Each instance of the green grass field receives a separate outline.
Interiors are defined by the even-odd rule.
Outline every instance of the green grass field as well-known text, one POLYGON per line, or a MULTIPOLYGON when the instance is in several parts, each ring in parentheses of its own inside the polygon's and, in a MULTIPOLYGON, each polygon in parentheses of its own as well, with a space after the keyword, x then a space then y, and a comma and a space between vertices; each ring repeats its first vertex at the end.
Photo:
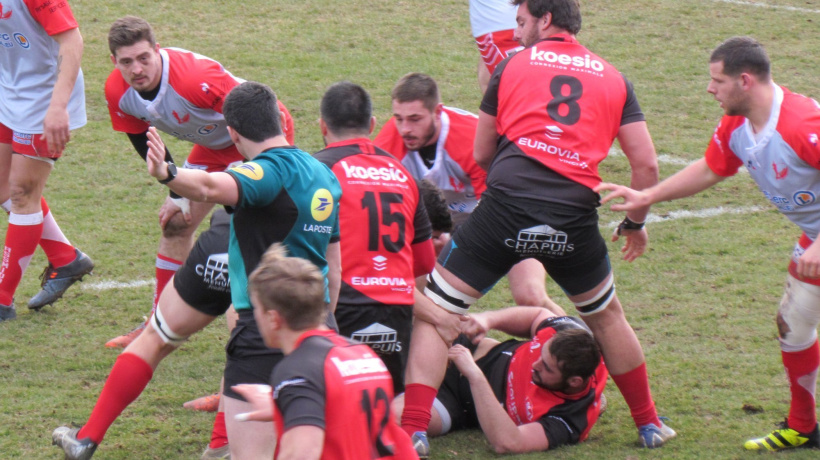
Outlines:
MULTIPOLYGON (((102 86, 112 67, 105 37, 112 21, 128 13, 142 16, 154 25, 160 45, 186 48, 217 59, 237 76, 267 83, 276 91, 295 117, 297 145, 310 152, 323 147, 317 123, 319 101, 325 87, 343 78, 361 84, 372 93, 379 125, 390 116, 389 92, 398 77, 413 70, 429 73, 438 81, 445 104, 477 112, 480 99, 475 73, 478 55, 470 33, 466 0, 400 0, 389 2, 354 0, 259 1, 229 2, 202 0, 183 2, 72 0, 86 43, 84 58, 89 124, 77 133, 50 178, 45 195, 69 239, 96 260, 95 276, 69 291, 63 300, 39 313, 24 312, 26 301, 38 291, 37 273, 46 262, 38 251, 17 293, 18 320, 0 324, 0 458, 55 459, 63 455, 49 444, 52 429, 63 424, 85 422, 118 352, 103 348, 104 341, 129 330, 149 312, 153 286, 105 288, 104 282, 135 283, 151 281, 159 232, 156 213, 167 191, 148 175, 124 134, 111 131, 102 86)), ((548 453, 554 458, 646 458, 715 459, 754 458, 741 449, 742 440, 768 432, 787 413, 788 395, 773 320, 791 250, 800 231, 767 204, 747 175, 743 173, 696 197, 655 206, 652 214, 660 220, 649 225, 651 249, 632 265, 618 260, 619 245, 610 246, 619 295, 644 347, 656 404, 680 436, 658 452, 636 448, 636 432, 622 398, 612 383, 608 389, 609 407, 585 444, 548 453), (744 405, 758 406, 762 412, 745 412, 744 405)), ((614 0, 581 2, 585 21, 579 40, 619 68, 634 84, 661 159, 662 178, 701 156, 722 111, 705 90, 708 81, 707 62, 710 49, 731 35, 752 35, 766 45, 772 60, 775 81, 803 94, 820 97, 820 0, 720 1, 614 0)), ((112 426, 95 459, 196 459, 207 443, 213 415, 185 411, 181 403, 217 389, 228 331, 220 319, 161 364, 147 390, 112 426)), ((495 459, 479 431, 456 434, 432 441, 434 458, 495 459)), ((605 181, 628 182, 626 157, 615 154, 601 165, 605 181)), ((497 308, 512 302, 503 282, 479 303, 478 309, 497 308)), ((608 235, 622 215, 601 209, 602 232, 608 235)), ((818 458, 817 450, 778 454, 793 459, 818 458)), ((190 147, 175 141, 168 148, 180 160, 190 147)), ((548 289, 569 312, 572 308, 553 283, 548 289)), ((541 453, 519 458, 541 458, 541 453)))

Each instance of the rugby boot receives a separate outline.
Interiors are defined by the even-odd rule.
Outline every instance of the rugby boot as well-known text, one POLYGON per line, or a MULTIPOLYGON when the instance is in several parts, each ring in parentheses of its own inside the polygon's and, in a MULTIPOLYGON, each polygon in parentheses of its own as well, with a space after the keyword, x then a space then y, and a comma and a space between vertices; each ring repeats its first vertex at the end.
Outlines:
POLYGON ((209 447, 205 450, 199 460, 224 459, 231 459, 230 446, 226 444, 226 445, 219 448, 211 448, 209 447))
POLYGON ((81 428, 72 428, 65 426, 61 426, 54 430, 52 436, 52 444, 62 448, 65 453, 65 460, 86 460, 91 459, 98 445, 88 438, 81 440, 77 440, 77 434, 81 428))
POLYGON ((820 433, 816 424, 813 431, 809 433, 801 433, 788 427, 788 421, 786 420, 778 424, 779 428, 775 430, 763 437, 748 440, 744 444, 745 450, 762 451, 778 451, 793 448, 815 448, 820 447, 820 433))
POLYGON ((56 268, 49 264, 40 277, 42 290, 33 297, 28 303, 28 309, 38 310, 53 303, 61 297, 71 285, 80 280, 86 275, 91 273, 94 267, 93 261, 86 255, 79 250, 75 248, 76 256, 74 261, 62 267, 56 268))
POLYGON ((430 450, 430 446, 427 437, 427 433, 422 431, 417 431, 412 435, 411 440, 413 447, 418 455, 420 460, 429 459, 430 450))
POLYGON ((215 412, 218 410, 220 399, 220 393, 215 393, 210 395, 204 396, 187 402, 183 404, 184 408, 197 411, 211 412, 215 412))
POLYGON ((123 335, 113 338, 105 343, 105 347, 110 348, 125 348, 139 336, 146 327, 146 323, 142 323, 131 331, 123 335))
POLYGON ((0 305, 0 322, 16 319, 16 310, 13 302, 10 306, 0 305))
POLYGON ((643 448, 657 448, 661 447, 669 440, 676 436, 676 432, 661 421, 661 426, 659 427, 651 423, 638 428, 639 432, 639 442, 643 448))

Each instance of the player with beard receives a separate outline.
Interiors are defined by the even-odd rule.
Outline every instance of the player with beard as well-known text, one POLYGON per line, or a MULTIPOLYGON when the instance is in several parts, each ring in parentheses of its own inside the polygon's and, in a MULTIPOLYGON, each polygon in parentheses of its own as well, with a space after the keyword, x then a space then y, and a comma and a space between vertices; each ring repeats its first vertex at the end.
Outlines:
MULTIPOLYGON (((480 427, 496 453, 520 453, 545 450, 585 440, 601 411, 601 399, 608 374, 594 339, 581 321, 570 317, 556 317, 547 310, 524 307, 513 307, 505 309, 471 315, 464 328, 464 333, 449 350, 449 359, 456 366, 450 366, 439 384, 428 432, 429 436, 439 436, 454 431, 480 427), (530 337, 530 341, 512 340, 501 342, 484 336, 491 329, 522 337, 530 337)), ((404 396, 398 396, 393 405, 394 414, 402 414, 404 396)), ((418 452, 429 455, 425 440, 413 439, 418 452)))
POLYGON ((744 445, 745 449, 775 451, 798 447, 820 447, 820 431, 817 424, 815 391, 820 359, 817 331, 820 320, 820 244, 818 240, 820 205, 814 198, 820 193, 820 106, 817 101, 793 92, 774 83, 771 76, 771 63, 763 46, 751 37, 732 37, 713 50, 709 64, 710 81, 706 89, 719 102, 725 113, 713 135, 704 157, 653 187, 640 191, 613 184, 601 184, 595 189, 612 191, 602 200, 603 204, 623 197, 624 203, 613 202, 612 209, 627 211, 645 208, 652 204, 694 195, 737 173, 743 165, 764 194, 787 218, 798 226, 802 233, 794 248, 789 266, 785 291, 776 316, 782 359, 790 386, 791 399, 789 414, 780 427, 763 437, 747 440, 744 445))

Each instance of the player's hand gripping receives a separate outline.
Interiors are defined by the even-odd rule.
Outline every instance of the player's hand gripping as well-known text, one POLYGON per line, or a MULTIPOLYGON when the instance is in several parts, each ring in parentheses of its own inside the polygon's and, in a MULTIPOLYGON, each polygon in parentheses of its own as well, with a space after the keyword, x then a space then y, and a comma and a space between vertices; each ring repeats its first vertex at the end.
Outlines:
POLYGON ((469 315, 462 328, 462 332, 470 338, 473 343, 477 343, 485 337, 490 328, 485 314, 479 313, 469 315))
POLYGON ((184 197, 176 198, 168 197, 159 211, 159 224, 163 230, 176 213, 181 213, 186 224, 190 225, 192 221, 190 205, 190 200, 184 197))
POLYGON ((448 351, 448 359, 455 364, 461 374, 465 376, 468 380, 483 375, 480 369, 474 360, 471 351, 462 345, 453 345, 448 351))

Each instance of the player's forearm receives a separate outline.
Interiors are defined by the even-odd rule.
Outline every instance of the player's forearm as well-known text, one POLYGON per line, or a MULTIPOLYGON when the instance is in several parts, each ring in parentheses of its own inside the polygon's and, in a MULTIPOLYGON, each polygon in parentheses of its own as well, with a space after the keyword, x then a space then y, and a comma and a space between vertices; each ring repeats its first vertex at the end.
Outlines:
POLYGON ((50 105, 55 108, 64 109, 67 107, 69 100, 79 74, 83 52, 83 39, 78 29, 72 29, 53 36, 59 45, 56 73, 57 79, 54 86, 50 105))
POLYGON ((495 124, 496 118, 483 112, 479 112, 479 117, 474 142, 474 149, 473 153, 475 161, 482 169, 487 170, 492 162, 497 153, 497 149, 498 135, 495 124))
MULTIPOLYGON (((235 183, 229 174, 220 172, 214 173, 209 173, 205 171, 178 168, 176 178, 166 184, 171 191, 183 197, 196 201, 221 204, 231 206, 236 206, 238 199, 238 191, 235 183), (233 190, 229 189, 232 184, 233 190)), ((160 179, 167 178, 167 173, 164 178, 156 177, 160 179)))
POLYGON ((713 172, 706 162, 705 157, 689 165, 682 170, 666 179, 657 185, 645 190, 651 204, 665 201, 669 201, 694 195, 713 186, 725 178, 713 172))
POLYGON ((474 401, 478 420, 482 430, 495 451, 499 453, 517 452, 516 446, 522 444, 520 439, 521 433, 504 408, 497 400, 487 380, 482 374, 469 377, 470 387, 474 401))
POLYGON ((488 328, 501 331, 507 334, 526 338, 530 338, 534 323, 539 317, 544 316, 544 319, 552 315, 546 310, 540 307, 518 306, 484 312, 479 314, 486 317, 488 328))
POLYGON ((330 308, 331 314, 335 312, 338 301, 341 284, 341 261, 340 242, 329 244, 327 251, 328 273, 328 285, 330 301, 330 308))

